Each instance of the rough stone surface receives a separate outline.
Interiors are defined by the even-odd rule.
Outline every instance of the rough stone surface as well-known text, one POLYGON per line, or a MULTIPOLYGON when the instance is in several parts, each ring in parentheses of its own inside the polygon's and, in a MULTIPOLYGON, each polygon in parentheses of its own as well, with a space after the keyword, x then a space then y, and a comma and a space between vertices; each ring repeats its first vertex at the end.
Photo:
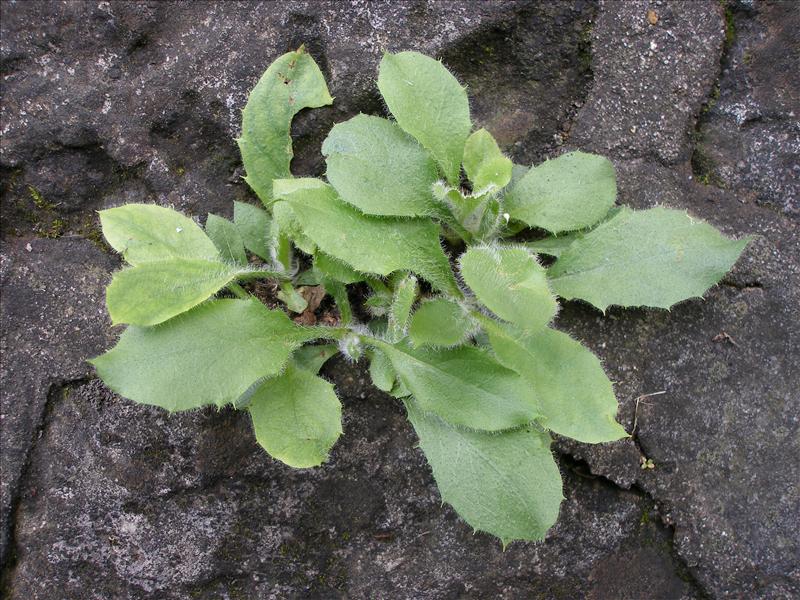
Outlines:
POLYGON ((797 10, 790 2, 548 2, 352 2, 237 3, 3 2, 0 22, 2 218, 2 512, 3 594, 11 598, 167 598, 216 597, 483 598, 790 598, 800 596, 800 542, 792 524, 799 522, 800 388, 800 237, 798 233, 797 10), (324 371, 344 401, 345 435, 321 469, 294 471, 270 460, 256 445, 246 419, 234 412, 209 410, 171 416, 108 394, 82 361, 111 342, 101 289, 118 260, 99 248, 94 209, 134 200, 170 204, 196 215, 231 213, 231 199, 253 199, 239 178, 241 169, 234 141, 246 93, 272 58, 304 41, 321 64, 336 100, 335 107, 303 114, 296 125, 297 171, 320 173, 319 145, 331 124, 358 112, 382 112, 373 84, 381 50, 415 49, 441 56, 469 87, 476 122, 489 128, 518 162, 533 162, 572 147, 607 154, 617 165, 621 202, 641 208, 658 204, 684 208, 733 235, 758 234, 735 270, 705 298, 666 311, 610 311, 606 317, 579 303, 567 303, 558 322, 598 352, 617 387, 621 420, 633 439, 600 447, 557 441, 567 498, 558 524, 542 544, 514 544, 504 553, 490 537, 473 534, 440 499, 398 403, 369 387, 362 368, 334 360, 324 371), (641 469, 641 458, 652 458, 655 469, 641 469))

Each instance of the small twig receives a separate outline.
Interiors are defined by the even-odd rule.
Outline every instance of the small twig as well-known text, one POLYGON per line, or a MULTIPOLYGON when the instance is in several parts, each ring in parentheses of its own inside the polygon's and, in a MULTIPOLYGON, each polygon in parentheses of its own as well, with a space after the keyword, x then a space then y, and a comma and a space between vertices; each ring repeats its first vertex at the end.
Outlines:
MULTIPOLYGON (((635 407, 634 420, 631 432, 631 436, 634 436, 635 434, 638 423, 638 414, 639 406, 643 399, 654 396, 665 394, 666 390, 655 392, 641 395, 635 399, 636 404, 635 407)), ((643 404, 649 404, 648 402, 643 404)))

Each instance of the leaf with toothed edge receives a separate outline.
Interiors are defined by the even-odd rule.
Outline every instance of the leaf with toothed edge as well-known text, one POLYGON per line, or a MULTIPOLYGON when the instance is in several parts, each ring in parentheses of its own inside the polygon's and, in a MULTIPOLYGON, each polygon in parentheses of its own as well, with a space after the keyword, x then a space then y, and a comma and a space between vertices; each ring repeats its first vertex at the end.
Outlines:
POLYGON ((404 219, 383 218, 363 214, 341 200, 332 187, 317 179, 276 180, 274 187, 276 196, 290 205, 305 234, 325 253, 338 259, 358 271, 386 276, 397 270, 409 270, 425 278, 437 288, 457 296, 461 294, 439 241, 439 227, 429 219, 410 218, 404 219))
POLYGON ((580 152, 571 152, 532 168, 521 177, 505 196, 505 209, 512 219, 523 221, 530 227, 538 227, 554 233, 585 228, 601 220, 613 205, 616 198, 616 178, 613 165, 606 157, 580 152))
MULTIPOLYGON (((256 272, 244 267, 217 261, 182 258, 170 258, 165 260, 149 262, 126 268, 116 273, 106 291, 106 301, 113 324, 130 324, 142 326, 156 325, 190 309, 204 301, 238 278, 247 276, 256 272)), ((274 273, 262 271, 264 277, 274 273)))
POLYGON ((682 211, 658 207, 639 211, 623 208, 612 218, 572 243, 549 269, 548 273, 553 291, 566 299, 584 299, 604 312, 609 305, 668 308, 686 298, 699 297, 729 271, 751 238, 736 240, 727 238, 709 224, 691 217, 682 211))
POLYGON ((105 384, 120 395, 140 403, 159 406, 172 411, 186 410, 210 404, 221 406, 234 402, 259 378, 275 375, 283 368, 293 350, 305 342, 321 336, 315 330, 298 327, 281 311, 268 309, 256 300, 221 299, 207 302, 182 315, 155 327, 128 327, 113 349, 90 361, 105 384))
POLYGON ((535 392, 541 416, 537 421, 544 427, 559 434, 587 443, 609 442, 628 437, 627 431, 616 421, 618 405, 611 383, 603 370, 600 360, 589 350, 567 334, 554 329, 546 328, 528 336, 505 324, 497 323, 489 319, 483 319, 482 323, 489 336, 490 343, 500 363, 520 374, 535 392))
POLYGON ((247 265, 247 258, 244 244, 240 232, 234 223, 226 219, 213 214, 209 214, 206 224, 206 233, 218 249, 220 254, 225 261, 241 265, 247 265))
POLYGON ((293 154, 290 130, 293 117, 303 108, 316 108, 330 104, 334 101, 330 95, 323 75, 312 57, 301 46, 297 51, 286 53, 271 64, 250 93, 247 103, 242 113, 242 133, 238 143, 246 173, 246 181, 266 206, 272 201, 272 183, 274 179, 291 177, 290 166, 293 154))
POLYGON ((515 372, 503 366, 487 353, 477 348, 467 346, 443 350, 413 349, 403 344, 393 345, 373 340, 374 345, 388 356, 399 379, 414 396, 422 409, 436 414, 451 424, 490 431, 496 431, 515 427, 529 423, 540 416, 534 393, 528 384, 515 372))
POLYGON ((239 230, 243 242, 247 250, 266 261, 271 260, 270 245, 270 234, 271 220, 269 214, 264 210, 250 204, 234 201, 234 222, 239 230))
POLYGON ((420 440, 420 446, 430 465, 443 501, 451 505, 468 524, 476 530, 487 532, 501 539, 504 547, 513 540, 541 540, 557 519, 563 495, 560 472, 550 449, 550 437, 534 425, 496 433, 464 430, 448 424, 435 415, 425 413, 414 399, 405 399, 404 403, 410 420, 420 440))

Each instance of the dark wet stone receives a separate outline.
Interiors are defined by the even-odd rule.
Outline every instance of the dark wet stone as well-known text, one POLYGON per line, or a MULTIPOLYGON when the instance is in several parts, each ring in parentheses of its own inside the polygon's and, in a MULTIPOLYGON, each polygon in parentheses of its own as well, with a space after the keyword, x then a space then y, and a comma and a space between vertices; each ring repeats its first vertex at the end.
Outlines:
POLYGON ((791 3, 719 2, 405 2, 171 3, 4 3, 0 63, 4 80, 2 111, 2 430, 3 592, 11 598, 347 597, 352 598, 665 598, 727 597, 786 598, 798 596, 800 552, 791 524, 800 521, 798 425, 800 268, 795 167, 797 152, 796 12, 791 3), (514 544, 504 553, 492 538, 473 534, 440 499, 399 404, 371 388, 364 367, 335 358, 324 370, 345 404, 345 435, 322 469, 294 471, 271 460, 255 444, 245 414, 208 410, 173 416, 114 397, 96 381, 83 361, 111 343, 101 288, 119 262, 99 248, 94 210, 123 202, 154 201, 201 216, 210 211, 229 216, 233 199, 254 200, 245 185, 234 140, 246 94, 273 57, 305 42, 328 78, 335 106, 302 114, 294 127, 297 172, 321 174, 320 144, 332 123, 361 112, 384 113, 373 82, 382 50, 414 49, 440 56, 470 88, 476 122, 489 128, 518 161, 534 162, 573 147, 608 154, 617 166, 621 203, 641 208, 659 204, 686 209, 732 235, 758 235, 723 285, 668 312, 612 309, 605 316, 579 303, 567 303, 557 323, 598 352, 617 387, 621 421, 635 437, 599 447, 557 440, 567 499, 557 525, 542 544, 514 544))

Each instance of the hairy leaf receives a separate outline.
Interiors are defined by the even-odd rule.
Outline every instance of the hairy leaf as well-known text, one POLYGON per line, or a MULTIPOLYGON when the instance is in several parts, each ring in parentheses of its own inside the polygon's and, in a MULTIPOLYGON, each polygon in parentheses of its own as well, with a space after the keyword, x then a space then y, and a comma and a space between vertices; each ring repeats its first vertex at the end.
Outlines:
POLYGON ((190 309, 204 301, 248 271, 240 267, 225 263, 200 259, 173 258, 165 260, 145 263, 116 272, 106 292, 107 305, 113 324, 128 324, 148 326, 160 323, 190 309))
POLYGON ((335 125, 322 146, 322 151, 327 159, 327 177, 342 199, 368 214, 394 216, 416 216, 431 215, 437 213, 431 192, 431 187, 438 177, 436 164, 419 144, 396 124, 382 118, 360 114, 346 122, 335 125))
POLYGON ((473 186, 474 195, 480 195, 504 188, 512 178, 512 161, 503 155, 495 140, 489 132, 484 129, 480 129, 472 134, 467 140, 464 151, 464 169, 473 186))
POLYGON ((506 429, 529 423, 539 416, 536 400, 530 386, 522 380, 518 374, 502 366, 487 353, 474 347, 463 347, 444 350, 414 349, 401 345, 392 345, 381 343, 379 347, 389 358, 399 378, 412 393, 423 410, 434 412, 451 424, 491 431, 506 429))
POLYGON ((440 245, 437 226, 428 219, 390 219, 364 215, 339 199, 333 188, 318 180, 306 180, 298 186, 286 186, 276 183, 276 194, 290 204, 306 235, 314 241, 322 251, 341 260, 358 271, 387 275, 398 270, 410 270, 424 277, 439 289, 456 295, 460 294, 447 259, 440 245))
POLYGON ((418 291, 418 284, 417 279, 413 275, 409 274, 398 282, 395 288, 389 311, 388 320, 388 336, 391 342, 397 341, 404 337, 407 327, 412 307, 416 299, 418 291))
POLYGON ((585 228, 601 220, 613 205, 616 198, 616 179, 613 165, 606 157, 579 152, 571 152, 532 168, 521 178, 505 197, 505 209, 513 219, 521 220, 530 226, 542 228, 554 233, 585 228))
POLYGON ((244 245, 241 234, 235 224, 228 220, 213 214, 209 214, 206 224, 206 232, 209 237, 217 248, 220 254, 224 260, 241 265, 247 264, 247 258, 244 245))
POLYGON ((338 345, 334 344, 324 344, 322 345, 308 345, 297 349, 292 356, 293 361, 298 367, 309 371, 314 374, 317 374, 325 363, 338 352, 338 345))
POLYGON ((291 122, 295 114, 305 108, 314 108, 331 104, 333 100, 329 93, 323 76, 314 60, 301 45, 299 50, 282 55, 270 65, 250 94, 242 115, 242 133, 238 143, 247 175, 245 179, 263 202, 268 205, 272 198, 272 179, 291 177, 290 164, 293 154, 290 132, 291 122))
POLYGON ((457 303, 443 298, 435 298, 421 304, 412 316, 409 328, 409 336, 416 347, 429 346, 435 346, 446 347, 461 344, 468 336, 472 327, 471 320, 457 303))
POLYGON ((487 246, 469 248, 460 258, 461 273, 465 281, 483 304, 498 316, 517 325, 524 330, 533 331, 544 327, 556 314, 558 305, 547 283, 546 270, 537 263, 533 255, 523 248, 495 248, 487 246))
POLYGON ((190 409, 209 404, 223 405, 234 402, 259 378, 275 375, 282 369, 292 351, 303 343, 318 336, 314 331, 295 326, 282 311, 269 310, 256 300, 238 300, 223 299, 210 301, 157 327, 129 327, 112 350, 90 361, 108 387, 125 397, 141 403, 159 406, 172 411, 190 409))
POLYGON ((464 89, 455 78, 439 61, 415 52, 402 52, 397 54, 386 53, 380 64, 378 82, 378 87, 392 114, 402 128, 413 136, 428 150, 439 165, 451 185, 458 185, 465 142, 472 127, 467 96, 464 89))
POLYGON ((364 276, 351 268, 342 262, 322 252, 316 252, 314 256, 314 267, 326 277, 345 284, 352 284, 364 280, 364 276))
POLYGON ((546 328, 531 335, 521 334, 508 326, 499 324, 489 324, 487 330, 491 344, 499 361, 507 367, 513 369, 529 382, 536 394, 542 416, 538 421, 545 427, 559 434, 587 443, 607 442, 627 437, 627 433, 615 419, 618 407, 611 383, 605 374, 598 358, 589 350, 566 334, 554 329, 546 328))
POLYGON ((552 236, 531 242, 527 242, 523 245, 533 252, 539 254, 544 254, 549 256, 558 257, 577 239, 584 234, 581 232, 571 232, 557 236, 552 236))
POLYGON ((234 201, 234 222, 239 230, 246 249, 267 262, 271 259, 269 242, 271 221, 268 213, 264 210, 250 204, 234 201))
POLYGON ((393 389, 397 378, 391 363, 384 353, 377 349, 371 351, 369 372, 373 384, 380 390, 388 393, 393 389))
MULTIPOLYGON (((272 227, 273 244, 280 245, 279 238, 284 236, 293 242, 297 248, 309 255, 313 255, 316 251, 316 245, 303 232, 301 224, 297 219, 289 204, 282 202, 277 202, 272 205, 273 220, 272 227)), ((288 264, 292 264, 290 260, 288 264)))
POLYGON ((604 311, 609 305, 668 307, 690 297, 699 297, 731 268, 750 239, 731 240, 707 223, 692 218, 684 212, 659 207, 641 211, 624 208, 614 217, 577 240, 566 249, 548 272, 554 292, 567 299, 580 298, 604 311))
POLYGON ((329 451, 342 433, 341 416, 341 406, 331 384, 307 370, 296 368, 290 364, 283 374, 263 382, 255 392, 248 407, 252 419, 257 441, 271 456, 294 468, 306 468, 320 465, 327 459, 329 451))
POLYGON ((436 416, 423 412, 417 402, 409 399, 404 401, 409 418, 420 440, 420 446, 430 464, 443 501, 451 504, 462 518, 474 529, 487 532, 500 538, 505 545, 514 540, 542 540, 549 528, 556 522, 563 497, 560 473, 551 453, 549 435, 533 426, 497 433, 464 430, 449 425, 436 416))
POLYGON ((199 226, 191 219, 174 210, 150 204, 129 204, 99 212, 103 233, 110 246, 122 254, 127 262, 132 265, 175 257, 184 257, 214 260, 219 257, 217 248, 199 226))

